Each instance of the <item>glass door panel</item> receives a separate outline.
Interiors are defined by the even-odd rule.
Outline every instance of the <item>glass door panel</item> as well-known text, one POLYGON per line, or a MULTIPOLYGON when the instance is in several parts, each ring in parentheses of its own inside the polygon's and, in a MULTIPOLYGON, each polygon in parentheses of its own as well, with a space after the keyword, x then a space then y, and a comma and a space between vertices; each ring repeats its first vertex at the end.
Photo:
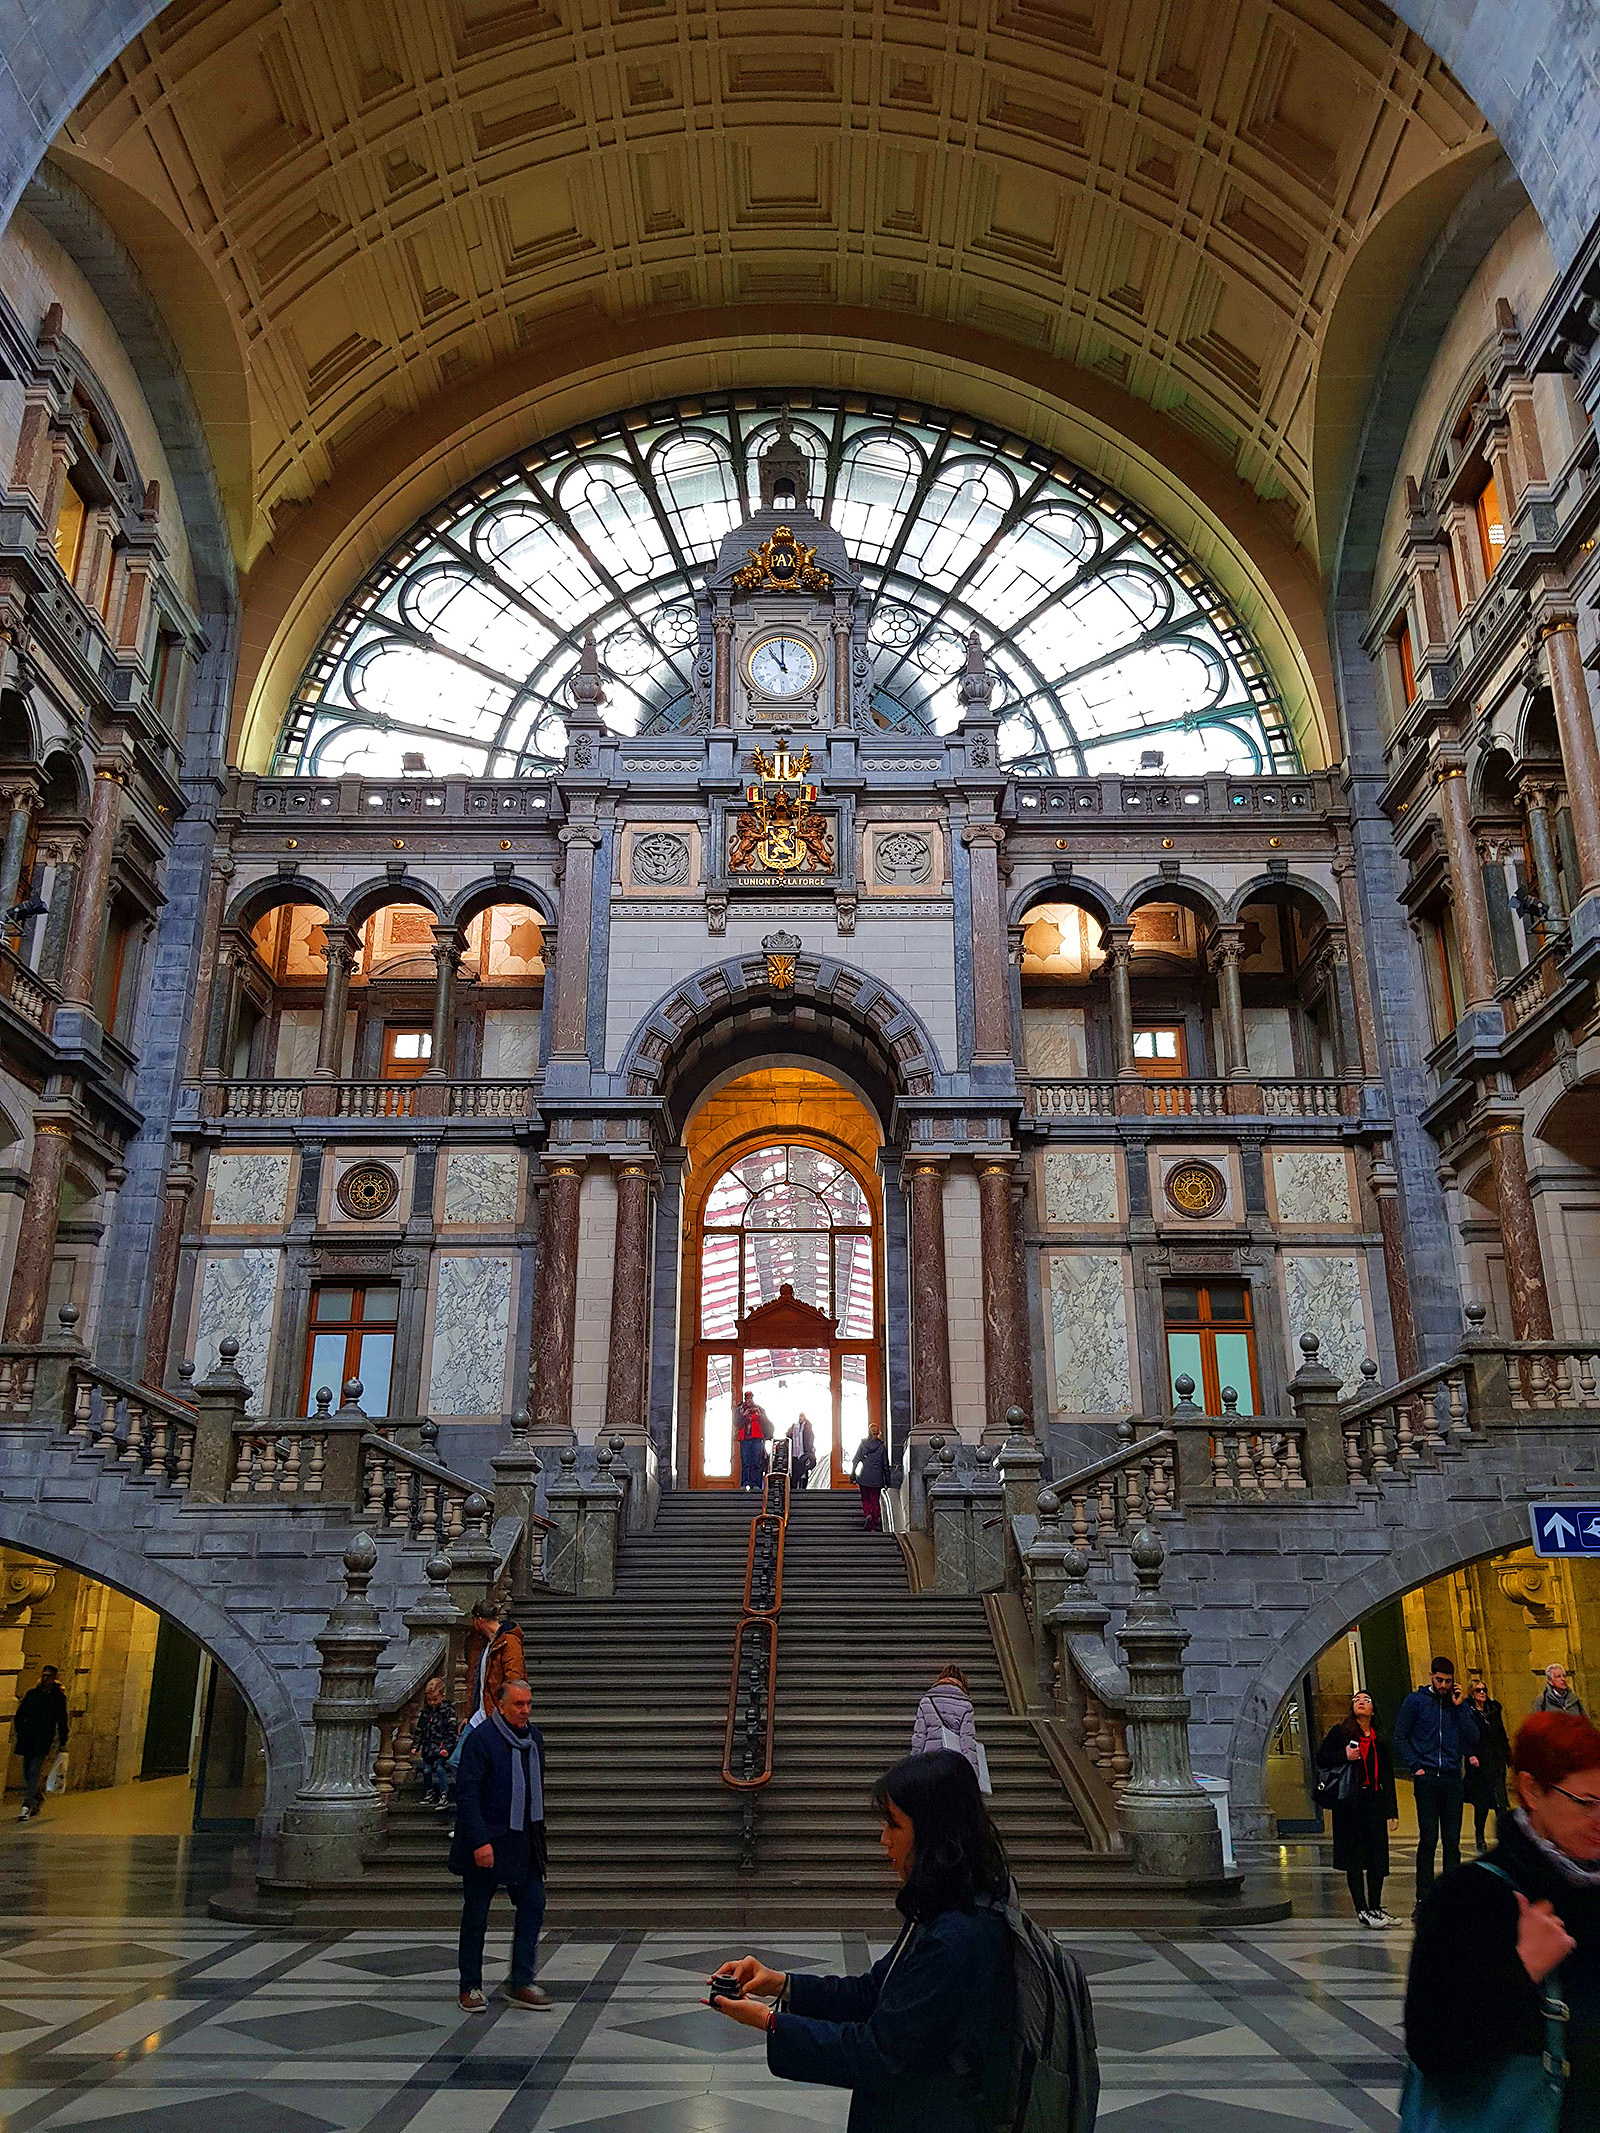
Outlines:
POLYGON ((810 1419, 820 1455, 832 1436, 833 1407, 829 1350, 747 1348, 743 1352, 743 1383, 771 1421, 775 1436, 785 1435, 803 1411, 810 1419))
POLYGON ((700 1478, 711 1485, 729 1485, 734 1469, 733 1430, 733 1386, 735 1358, 732 1354, 714 1353, 706 1355, 699 1456, 700 1478))
POLYGON ((868 1433, 870 1406, 867 1359, 865 1355, 845 1353, 840 1356, 839 1458, 841 1482, 848 1483, 852 1464, 859 1448, 868 1433))
POLYGON ((1198 1332, 1181 1332, 1168 1329, 1167 1338, 1169 1365, 1169 1379, 1173 1404, 1178 1400, 1176 1381, 1180 1375, 1186 1375, 1192 1380, 1193 1388, 1190 1396, 1203 1410, 1205 1403, 1204 1377, 1201 1338, 1198 1332))
POLYGON ((346 1332, 315 1333, 313 1337, 305 1410, 307 1416, 316 1413, 316 1392, 326 1388, 331 1393, 331 1406, 336 1409, 340 1405, 345 1374, 346 1332))
POLYGON ((1237 1412, 1242 1415, 1253 1415, 1255 1411, 1252 1387, 1251 1344, 1248 1333, 1219 1331, 1214 1335, 1219 1394, 1231 1386, 1238 1394, 1237 1412))

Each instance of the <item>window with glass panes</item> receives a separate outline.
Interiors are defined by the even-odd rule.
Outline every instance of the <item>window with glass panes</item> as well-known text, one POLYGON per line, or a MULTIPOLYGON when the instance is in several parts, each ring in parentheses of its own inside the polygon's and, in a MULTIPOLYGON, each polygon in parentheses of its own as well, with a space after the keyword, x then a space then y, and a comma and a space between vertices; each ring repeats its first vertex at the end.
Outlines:
POLYGON ((1202 1283, 1170 1282, 1163 1284, 1163 1308, 1172 1399, 1177 1400, 1176 1379, 1185 1374, 1195 1382, 1192 1397, 1207 1415, 1220 1416, 1224 1411, 1220 1394, 1229 1386, 1238 1394, 1237 1411, 1241 1414, 1259 1413, 1257 1368, 1248 1283, 1223 1281, 1202 1283))
POLYGON ((341 1405, 344 1384, 354 1377, 362 1382, 361 1407, 368 1416, 384 1416, 389 1411, 399 1290, 386 1284, 342 1287, 318 1287, 312 1294, 302 1409, 308 1415, 316 1411, 316 1393, 325 1387, 331 1394, 334 1409, 341 1405))
MULTIPOLYGON (((947 733, 959 722, 967 633, 976 630, 993 680, 1001 758, 1018 777, 1136 773, 1154 748, 1168 776, 1281 774, 1299 768, 1289 720, 1262 650, 1234 606, 1172 535, 1095 474, 970 418, 904 405, 872 411, 844 394, 807 390, 804 409, 791 409, 792 442, 809 460, 811 501, 842 538, 864 593, 867 696, 858 717, 870 730, 947 733)), ((278 743, 280 774, 392 776, 411 759, 434 775, 548 777, 564 763, 572 678, 588 633, 596 640, 610 731, 653 736, 693 727, 702 620, 694 604, 722 541, 759 503, 758 459, 777 438, 785 396, 714 393, 615 414, 520 451, 431 512, 388 551, 326 632, 303 675, 278 743)))
POLYGON ((840 1339, 871 1339, 875 1328, 871 1212, 863 1189, 844 1165, 814 1148, 794 1145, 768 1148, 740 1159, 712 1187, 703 1218, 699 1333, 706 1340, 732 1337, 740 1320, 789 1285, 797 1298, 835 1320, 840 1339))
POLYGON ((431 1060, 432 1035, 429 1026, 418 1025, 389 1025, 385 1028, 381 1067, 381 1078, 388 1080, 419 1078, 426 1072, 431 1060))
POLYGON ((1185 1078, 1187 1071, 1187 1055, 1184 1029, 1178 1024, 1140 1025, 1135 1028, 1133 1044, 1135 1067, 1146 1078, 1185 1078))

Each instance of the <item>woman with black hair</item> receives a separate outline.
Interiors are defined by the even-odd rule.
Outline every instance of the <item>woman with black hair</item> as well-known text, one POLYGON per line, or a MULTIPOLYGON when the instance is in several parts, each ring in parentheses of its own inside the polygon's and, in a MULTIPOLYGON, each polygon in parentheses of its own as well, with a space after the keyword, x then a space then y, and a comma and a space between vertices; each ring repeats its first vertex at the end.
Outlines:
POLYGON ((786 1976, 747 1956, 718 1971, 710 2004, 735 2021, 766 2030, 769 2071, 779 2077, 851 2090, 848 2133, 989 2133, 1003 2111, 1009 2078, 1014 2010, 1007 1930, 1000 1910, 1010 1882, 1004 1851, 984 1807, 974 1771, 964 1756, 943 1749, 897 1763, 873 1789, 873 1805, 882 1819, 880 1846, 902 1882, 896 1903, 906 1923, 890 1952, 865 1975, 852 1978, 786 1976))

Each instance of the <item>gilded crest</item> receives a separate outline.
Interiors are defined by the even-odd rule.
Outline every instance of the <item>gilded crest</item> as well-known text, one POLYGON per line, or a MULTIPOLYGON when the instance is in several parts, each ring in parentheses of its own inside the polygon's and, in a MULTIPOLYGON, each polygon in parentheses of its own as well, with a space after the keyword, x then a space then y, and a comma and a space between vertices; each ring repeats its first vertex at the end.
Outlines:
POLYGON ((757 781, 747 787, 747 807, 739 814, 728 862, 728 872, 829 873, 833 866, 833 845, 826 821, 816 809, 817 785, 805 781, 813 759, 808 748, 797 756, 781 745, 770 757, 758 748, 753 759, 757 781))
POLYGON ((775 990, 784 991, 792 989, 795 981, 797 956, 802 944, 799 938, 786 932, 781 932, 763 938, 762 946, 765 954, 768 984, 775 990))
POLYGON ((734 587, 747 592, 786 591, 826 592, 832 589, 832 577, 816 563, 816 548, 800 542, 789 527, 780 525, 759 548, 747 551, 751 560, 733 575, 734 587))

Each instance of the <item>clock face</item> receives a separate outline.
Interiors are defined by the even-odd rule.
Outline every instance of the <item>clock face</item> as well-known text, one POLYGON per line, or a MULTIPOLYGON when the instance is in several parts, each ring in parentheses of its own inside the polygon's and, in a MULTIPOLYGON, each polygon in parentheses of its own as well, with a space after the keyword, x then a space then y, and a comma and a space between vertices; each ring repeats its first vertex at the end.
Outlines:
POLYGON ((781 698, 794 696, 810 688, 816 679, 818 668, 817 656, 804 641, 796 637, 778 634, 763 639, 750 654, 747 663, 747 671, 751 684, 767 695, 781 698))

